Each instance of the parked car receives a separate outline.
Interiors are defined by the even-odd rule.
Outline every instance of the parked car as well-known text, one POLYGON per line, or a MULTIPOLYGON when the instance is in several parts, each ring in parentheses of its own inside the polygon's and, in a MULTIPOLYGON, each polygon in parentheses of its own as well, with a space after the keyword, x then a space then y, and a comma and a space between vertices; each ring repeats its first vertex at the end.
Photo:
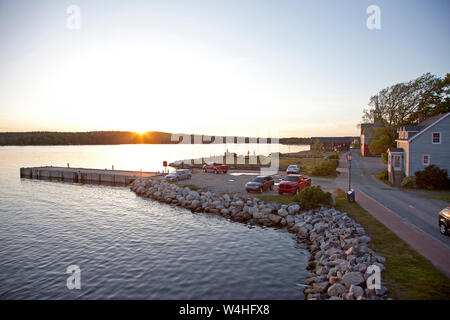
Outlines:
POLYGON ((296 165, 289 165, 287 169, 286 168, 286 173, 289 174, 299 174, 300 172, 300 170, 298 166, 296 165))
POLYGON ((223 173, 227 173, 228 169, 229 171, 229 166, 227 165, 220 164, 215 162, 211 162, 206 164, 203 166, 203 172, 213 172, 217 174, 222 172, 223 173))
POLYGON ((179 169, 171 173, 166 176, 166 180, 170 182, 175 182, 177 181, 191 179, 192 176, 190 170, 186 169, 179 169))
POLYGON ((295 194, 298 192, 311 185, 311 179, 306 178, 300 175, 288 175, 279 183, 278 188, 278 192, 279 194, 288 193, 295 194))
POLYGON ((450 206, 445 208, 439 212, 439 227, 441 234, 449 234, 450 224, 450 206))
POLYGON ((253 177, 252 181, 246 183, 245 187, 247 192, 256 191, 261 193, 266 190, 273 190, 274 185, 274 181, 272 177, 270 176, 258 176, 254 178, 253 177))

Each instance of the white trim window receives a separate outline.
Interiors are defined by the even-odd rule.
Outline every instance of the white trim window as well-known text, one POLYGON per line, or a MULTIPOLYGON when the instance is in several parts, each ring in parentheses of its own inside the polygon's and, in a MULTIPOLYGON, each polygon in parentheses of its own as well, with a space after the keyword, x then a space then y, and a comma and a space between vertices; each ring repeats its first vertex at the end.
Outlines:
POLYGON ((394 155, 394 166, 393 164, 394 169, 401 169, 401 156, 399 155, 394 155))
POLYGON ((427 155, 423 155, 423 165, 425 166, 429 166, 431 161, 431 159, 430 155, 426 154, 427 155))
POLYGON ((432 144, 441 144, 441 132, 432 132, 432 144))

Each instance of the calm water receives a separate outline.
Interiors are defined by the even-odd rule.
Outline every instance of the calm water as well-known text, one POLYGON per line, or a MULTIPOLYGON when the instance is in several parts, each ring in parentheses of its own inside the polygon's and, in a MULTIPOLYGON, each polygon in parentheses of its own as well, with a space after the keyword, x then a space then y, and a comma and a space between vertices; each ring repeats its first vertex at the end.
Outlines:
POLYGON ((172 160, 176 146, 73 146, 67 147, 0 147, 0 299, 70 299, 75 298, 98 299, 303 299, 300 285, 305 281, 308 252, 306 247, 285 231, 259 228, 250 229, 243 224, 230 222, 223 218, 201 214, 194 215, 189 211, 136 197, 128 188, 76 184, 19 179, 20 166, 63 165, 69 161, 71 165, 102 168, 115 164, 116 168, 130 169, 139 168, 154 170, 154 158, 172 160), (68 290, 66 268, 74 264, 81 268, 81 290, 68 290))

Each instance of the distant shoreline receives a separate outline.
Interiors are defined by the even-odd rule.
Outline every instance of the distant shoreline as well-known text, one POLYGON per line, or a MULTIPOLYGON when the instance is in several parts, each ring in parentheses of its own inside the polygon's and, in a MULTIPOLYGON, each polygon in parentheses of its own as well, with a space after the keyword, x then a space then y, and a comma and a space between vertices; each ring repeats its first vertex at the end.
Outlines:
MULTIPOLYGON (((0 132, 0 146, 37 146, 78 145, 119 145, 142 144, 184 144, 187 142, 189 144, 248 144, 252 143, 265 144, 269 144, 276 139, 271 138, 210 136, 197 134, 175 134, 163 132, 151 131, 142 134, 128 131, 96 131, 92 132, 0 132), (178 141, 173 141, 173 136, 178 137, 178 141)), ((311 138, 279 138, 277 143, 288 145, 310 145, 311 138)))

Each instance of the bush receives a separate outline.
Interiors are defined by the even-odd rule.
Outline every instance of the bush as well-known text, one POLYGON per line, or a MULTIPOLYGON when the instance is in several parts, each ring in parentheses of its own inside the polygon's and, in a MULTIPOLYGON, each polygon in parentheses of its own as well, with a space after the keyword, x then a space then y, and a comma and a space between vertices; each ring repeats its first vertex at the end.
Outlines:
POLYGON ((341 157, 337 154, 331 154, 333 155, 329 155, 328 158, 329 159, 334 159, 339 160, 340 158, 341 157))
POLYGON ((414 176, 407 176, 402 180, 401 185, 402 188, 417 188, 416 179, 416 177, 414 176))
POLYGON ((294 201, 298 202, 303 210, 308 210, 316 208, 320 208, 322 206, 332 206, 332 198, 331 193, 323 191, 320 186, 311 186, 304 189, 298 194, 294 197, 294 201))
POLYGON ((419 188, 434 189, 450 189, 450 180, 448 177, 448 173, 446 169, 441 169, 434 165, 430 165, 423 170, 415 172, 416 183, 419 188))
POLYGON ((322 162, 318 165, 313 168, 312 173, 313 176, 320 176, 318 177, 325 176, 336 176, 336 169, 338 164, 338 160, 334 160, 330 161, 326 161, 322 162))
POLYGON ((388 180, 388 171, 386 170, 381 172, 380 172, 376 174, 376 177, 381 180, 388 180))

